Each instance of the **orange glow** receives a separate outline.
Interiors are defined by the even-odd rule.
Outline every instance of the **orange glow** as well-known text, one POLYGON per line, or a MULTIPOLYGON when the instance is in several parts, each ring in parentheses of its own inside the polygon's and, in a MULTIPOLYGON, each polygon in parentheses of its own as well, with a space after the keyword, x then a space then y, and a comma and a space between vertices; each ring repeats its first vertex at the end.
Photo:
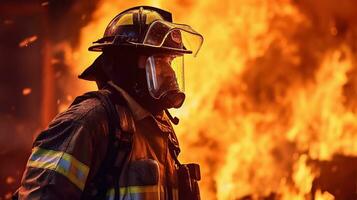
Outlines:
MULTIPOLYGON (((86 51, 90 44, 101 37, 109 21, 122 10, 139 5, 153 5, 171 11, 176 22, 189 24, 206 38, 198 58, 186 58, 186 102, 180 110, 172 112, 181 119, 181 124, 175 128, 181 143, 182 152, 180 159, 184 162, 199 162, 203 179, 200 183, 202 200, 219 200, 238 199, 246 195, 263 196, 276 193, 284 200, 302 200, 307 198, 311 189, 313 179, 319 173, 306 163, 309 159, 330 160, 335 153, 357 156, 357 128, 356 124, 357 116, 345 106, 345 96, 342 89, 348 80, 347 74, 352 69, 353 61, 350 47, 346 45, 338 45, 334 48, 315 55, 320 62, 305 66, 303 52, 310 47, 293 40, 303 33, 301 29, 309 30, 313 25, 309 19, 288 0, 269 1, 261 0, 228 0, 224 2, 211 0, 191 1, 165 1, 161 0, 145 1, 125 1, 103 0, 93 16, 93 20, 81 30, 80 44, 78 48, 73 50, 68 62, 74 66, 73 74, 79 74, 100 54, 86 51)), ((317 191, 315 198, 321 200, 329 200, 334 199, 333 195, 327 192, 317 191)), ((97 89, 93 83, 83 82, 81 91, 97 89)), ((335 26, 325 29, 333 37, 339 34, 335 26)))

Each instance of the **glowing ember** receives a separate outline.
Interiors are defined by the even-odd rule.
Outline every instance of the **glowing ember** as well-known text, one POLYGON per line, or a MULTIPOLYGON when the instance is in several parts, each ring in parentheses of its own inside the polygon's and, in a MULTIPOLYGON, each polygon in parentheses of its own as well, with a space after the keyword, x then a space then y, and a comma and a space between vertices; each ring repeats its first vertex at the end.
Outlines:
POLYGON ((42 6, 48 6, 49 2, 47 0, 46 2, 42 2, 41 5, 42 6))
POLYGON ((22 90, 22 94, 25 96, 29 95, 32 91, 32 89, 30 88, 25 88, 22 90))
POLYGON ((73 99, 74 98, 70 95, 67 95, 66 98, 67 101, 71 102, 73 99))
POLYGON ((13 177, 9 176, 7 177, 5 182, 7 183, 5 184, 11 184, 15 182, 15 179, 13 177))
POLYGON ((61 61, 58 59, 52 58, 51 60, 51 64, 54 65, 59 63, 61 61))
POLYGON ((26 38, 19 43, 19 47, 26 47, 28 46, 37 40, 39 38, 35 35, 32 36, 27 38, 26 38))
POLYGON ((9 192, 5 194, 5 199, 11 199, 12 197, 12 192, 9 192))
POLYGON ((14 21, 12 20, 6 19, 8 20, 5 20, 2 22, 6 25, 10 25, 14 23, 14 21))

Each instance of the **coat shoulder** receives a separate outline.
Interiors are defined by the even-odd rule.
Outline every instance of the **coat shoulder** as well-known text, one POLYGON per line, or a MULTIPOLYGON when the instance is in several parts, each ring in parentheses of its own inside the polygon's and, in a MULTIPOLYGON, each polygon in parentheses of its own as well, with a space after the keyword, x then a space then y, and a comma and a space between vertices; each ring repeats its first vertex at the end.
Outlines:
POLYGON ((97 122, 97 123, 101 121, 106 120, 107 116, 106 115, 106 111, 104 105, 100 100, 100 99, 94 97, 90 98, 86 98, 78 101, 78 99, 82 98, 82 96, 78 96, 72 105, 70 105, 68 109, 61 113, 59 113, 51 123, 50 125, 57 122, 58 121, 70 121, 83 123, 88 122, 97 122))
POLYGON ((49 126, 38 135, 35 140, 34 145, 36 146, 40 145, 50 149, 58 149, 67 148, 66 145, 68 141, 72 141, 73 145, 71 146, 76 146, 76 144, 85 143, 92 140, 95 141, 101 141, 97 140, 103 136, 108 135, 108 118, 104 106, 99 99, 95 98, 87 98, 80 101, 75 101, 68 109, 63 112, 59 114, 50 122, 49 126))

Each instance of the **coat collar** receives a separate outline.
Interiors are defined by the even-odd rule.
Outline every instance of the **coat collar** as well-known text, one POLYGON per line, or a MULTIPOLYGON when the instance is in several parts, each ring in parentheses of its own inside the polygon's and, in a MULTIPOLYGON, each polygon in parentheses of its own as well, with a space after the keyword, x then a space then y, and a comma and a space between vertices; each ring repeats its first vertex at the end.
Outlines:
POLYGON ((111 86, 118 92, 119 92, 128 104, 129 108, 131 111, 133 115, 135 121, 138 121, 144 119, 145 117, 152 116, 151 113, 146 110, 138 103, 123 89, 111 81, 107 82, 110 86, 111 86))

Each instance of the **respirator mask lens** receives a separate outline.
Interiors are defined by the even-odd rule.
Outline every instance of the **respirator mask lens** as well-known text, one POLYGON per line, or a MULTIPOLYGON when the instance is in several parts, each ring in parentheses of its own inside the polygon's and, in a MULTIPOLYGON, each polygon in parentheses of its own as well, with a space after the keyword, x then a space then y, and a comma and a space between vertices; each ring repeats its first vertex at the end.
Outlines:
POLYGON ((154 55, 147 58, 145 67, 147 79, 148 90, 150 94, 153 98, 161 101, 162 103, 167 104, 168 108, 172 107, 179 108, 182 104, 185 98, 184 91, 184 61, 182 55, 158 54, 159 55, 154 55))

